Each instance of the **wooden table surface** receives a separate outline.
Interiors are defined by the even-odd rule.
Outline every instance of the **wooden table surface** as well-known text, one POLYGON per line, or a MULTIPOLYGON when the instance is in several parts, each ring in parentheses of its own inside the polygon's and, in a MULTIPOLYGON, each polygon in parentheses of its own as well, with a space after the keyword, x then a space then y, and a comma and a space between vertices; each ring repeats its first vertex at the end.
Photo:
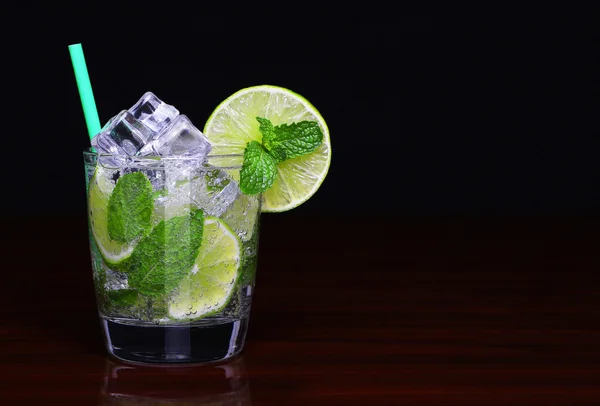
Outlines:
POLYGON ((7 405, 36 404, 95 405, 99 404, 212 405, 590 405, 600 405, 600 293, 599 221, 582 218, 365 218, 359 217, 311 218, 284 214, 263 216, 256 290, 247 342, 243 355, 223 364, 198 367, 134 367, 111 360, 104 350, 94 300, 85 221, 79 217, 29 218, 4 218, 2 238, 2 279, 0 291, 0 403, 7 405))

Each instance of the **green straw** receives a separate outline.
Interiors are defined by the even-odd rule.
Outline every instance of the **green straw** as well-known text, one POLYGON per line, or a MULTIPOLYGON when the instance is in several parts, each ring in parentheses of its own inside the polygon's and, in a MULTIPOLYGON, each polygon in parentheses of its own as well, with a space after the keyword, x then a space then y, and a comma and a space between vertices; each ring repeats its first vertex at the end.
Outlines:
POLYGON ((101 130, 100 120, 97 111, 92 89, 84 56, 82 47, 80 43, 69 45, 69 50, 82 105, 90 140, 101 130))

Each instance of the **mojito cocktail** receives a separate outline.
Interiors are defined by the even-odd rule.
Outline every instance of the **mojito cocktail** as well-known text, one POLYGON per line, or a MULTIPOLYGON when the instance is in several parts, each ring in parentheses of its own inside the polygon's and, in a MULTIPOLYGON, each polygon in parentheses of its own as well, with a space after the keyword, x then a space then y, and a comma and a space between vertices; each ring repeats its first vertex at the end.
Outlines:
POLYGON ((259 225, 261 212, 280 212, 296 207, 316 192, 326 174, 331 155, 327 127, 317 111, 304 99, 286 89, 269 86, 259 86, 240 91, 226 99, 210 117, 201 132, 188 117, 149 92, 130 108, 117 114, 92 139, 93 150, 84 152, 91 254, 98 308, 109 354, 126 361, 146 363, 194 363, 224 360, 243 350, 248 325, 258 260, 259 225))

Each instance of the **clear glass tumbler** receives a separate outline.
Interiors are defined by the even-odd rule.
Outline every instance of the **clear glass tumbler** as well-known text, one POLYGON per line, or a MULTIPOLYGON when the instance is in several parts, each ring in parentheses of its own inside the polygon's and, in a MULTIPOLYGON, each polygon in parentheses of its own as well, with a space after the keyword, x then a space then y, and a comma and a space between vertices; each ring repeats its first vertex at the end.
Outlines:
POLYGON ((190 157, 137 157, 97 154, 86 150, 84 154, 91 257, 98 309, 108 352, 120 360, 136 363, 201 363, 227 359, 242 351, 245 341, 256 274, 261 195, 243 195, 238 185, 242 156, 210 156, 205 159, 190 157))

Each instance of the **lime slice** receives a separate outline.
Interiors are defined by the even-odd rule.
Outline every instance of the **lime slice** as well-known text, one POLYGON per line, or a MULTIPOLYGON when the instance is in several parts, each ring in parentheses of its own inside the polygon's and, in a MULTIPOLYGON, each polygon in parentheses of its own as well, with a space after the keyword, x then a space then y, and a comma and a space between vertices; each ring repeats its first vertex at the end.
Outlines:
POLYGON ((234 290, 239 273, 241 252, 241 243, 235 234, 223 221, 213 217, 206 217, 204 224, 203 240, 194 266, 191 271, 180 284, 169 302, 169 316, 176 320, 193 319, 198 319, 219 311, 227 304, 234 290))
POLYGON ((280 212, 289 210, 298 206, 307 200, 317 191, 327 174, 331 159, 331 148, 328 128, 323 118, 314 106, 303 97, 285 88, 267 85, 244 88, 233 94, 220 104, 210 116, 204 128, 204 133, 212 144, 212 154, 218 155, 243 154, 247 143, 254 140, 261 142, 262 137, 256 117, 263 117, 269 119, 273 125, 288 124, 305 120, 318 122, 324 136, 322 145, 309 155, 291 159, 278 164, 278 175, 273 186, 263 194, 261 210, 265 212, 280 212))
POLYGON ((128 258, 132 253, 135 243, 126 244, 120 243, 110 239, 108 231, 108 203, 111 192, 114 188, 114 184, 110 180, 108 171, 98 166, 90 182, 89 191, 89 210, 91 231, 102 256, 107 263, 112 264, 117 264, 128 258))

